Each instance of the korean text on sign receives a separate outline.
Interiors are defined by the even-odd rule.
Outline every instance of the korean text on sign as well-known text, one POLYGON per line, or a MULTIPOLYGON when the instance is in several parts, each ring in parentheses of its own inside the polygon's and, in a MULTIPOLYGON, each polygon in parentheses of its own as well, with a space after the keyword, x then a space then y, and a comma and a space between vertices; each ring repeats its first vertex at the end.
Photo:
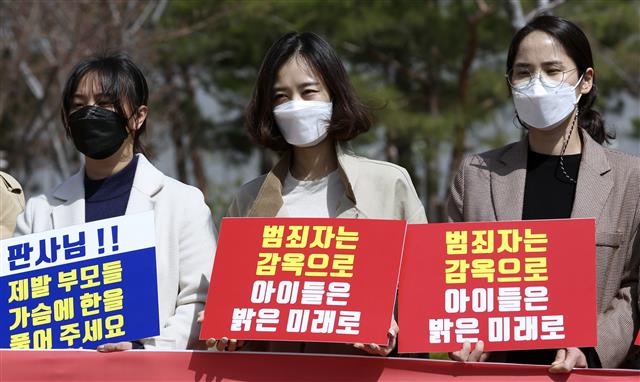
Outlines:
POLYGON ((44 349, 55 348, 94 348, 101 343, 144 338, 158 334, 157 296, 153 212, 111 219, 0 241, 0 287, 1 291, 0 316, 7 325, 0 330, 0 347, 17 349, 30 348, 44 349))
POLYGON ((400 325, 403 329, 404 336, 400 343, 400 352, 445 351, 458 351, 464 342, 484 341, 487 351, 525 349, 593 346, 596 340, 595 307, 595 224, 593 219, 434 224, 409 226, 407 233, 399 298, 400 325), (581 293, 575 293, 570 277, 580 273, 581 281, 581 293), (578 253, 581 261, 575 261, 578 253), (574 240, 579 235, 583 240, 574 240))
POLYGON ((224 336, 243 339, 276 339, 297 341, 348 342, 385 342, 393 307, 405 226, 405 222, 358 219, 321 219, 305 218, 239 219, 224 219, 212 277, 212 284, 207 306, 219 306, 226 314, 210 326, 205 320, 201 337, 216 337, 224 336), (229 285, 223 281, 231 273, 236 281, 227 294, 217 294, 215 284, 229 285), (372 301, 371 295, 379 296, 379 301, 372 301), (238 279, 243 280, 239 286, 238 279))

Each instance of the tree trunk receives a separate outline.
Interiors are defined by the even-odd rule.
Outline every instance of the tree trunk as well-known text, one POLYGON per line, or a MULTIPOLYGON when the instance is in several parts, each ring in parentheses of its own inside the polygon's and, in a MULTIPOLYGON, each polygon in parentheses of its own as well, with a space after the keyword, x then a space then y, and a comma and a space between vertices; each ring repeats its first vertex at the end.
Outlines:
POLYGON ((204 196, 205 201, 208 200, 208 196, 209 186, 204 167, 201 155, 197 148, 191 148, 190 152, 191 156, 191 161, 193 166, 193 170, 197 186, 200 189, 204 196))
POLYGON ((187 165, 186 164, 187 157, 186 152, 181 125, 182 119, 176 114, 172 113, 171 121, 171 136, 174 143, 175 153, 175 161, 178 180, 184 183, 188 183, 187 165))
MULTIPOLYGON (((443 218, 440 207, 444 203, 439 196, 439 183, 443 181, 439 166, 439 154, 440 144, 439 140, 434 140, 427 136, 424 141, 426 146, 423 155, 423 160, 425 164, 424 171, 425 194, 424 197, 425 202, 424 206, 429 221, 434 222, 441 222, 443 218)), ((428 106, 430 114, 434 117, 440 116, 440 106, 439 93, 437 83, 432 80, 428 87, 430 91, 427 98, 428 106)), ((433 79, 437 77, 429 75, 433 79)))
POLYGON ((440 172, 438 165, 438 143, 427 139, 426 144, 425 152, 423 156, 423 160, 425 164, 425 173, 424 177, 425 181, 425 211, 430 222, 442 222, 444 219, 441 206, 443 205, 443 201, 438 197, 439 183, 441 181, 440 172))
POLYGON ((199 110, 196 101, 196 92, 193 83, 192 77, 187 66, 180 66, 180 74, 188 99, 185 103, 189 104, 189 110, 193 110, 193 113, 187 112, 188 115, 183 114, 183 118, 186 122, 184 132, 188 137, 185 149, 189 152, 193 172, 197 186, 205 196, 207 201, 209 185, 205 170, 203 165, 201 156, 198 150, 198 145, 201 127, 199 110))
POLYGON ((511 21, 511 26, 514 32, 520 29, 525 26, 526 22, 523 11, 521 1, 519 0, 510 0, 505 3, 506 10, 510 17, 511 21))
POLYGON ((467 49, 458 78, 458 96, 460 108, 459 118, 457 122, 454 126, 453 137, 453 147, 448 179, 450 183, 461 164, 466 149, 466 145, 465 141, 468 122, 465 113, 467 100, 468 84, 471 68, 476 56, 478 45, 478 26, 480 22, 489 12, 489 8, 483 0, 478 0, 478 11, 467 20, 468 30, 467 49))

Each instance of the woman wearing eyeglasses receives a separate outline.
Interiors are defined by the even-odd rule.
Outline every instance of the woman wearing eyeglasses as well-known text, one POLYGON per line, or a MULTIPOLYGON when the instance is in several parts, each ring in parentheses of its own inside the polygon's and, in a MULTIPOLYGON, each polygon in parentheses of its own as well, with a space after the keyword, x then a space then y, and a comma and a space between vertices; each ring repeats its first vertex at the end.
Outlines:
POLYGON ((467 342, 460 351, 451 354, 451 358, 462 361, 501 361, 514 363, 551 364, 550 372, 567 372, 576 367, 618 367, 623 364, 632 346, 638 317, 637 292, 640 255, 640 158, 603 147, 613 136, 606 131, 600 114, 593 109, 597 90, 591 49, 586 36, 576 25, 565 19, 553 16, 538 16, 515 34, 508 52, 506 78, 511 90, 517 119, 527 130, 526 136, 520 141, 495 150, 466 157, 451 187, 448 211, 449 221, 484 221, 573 218, 596 218, 598 345, 594 348, 574 348, 483 353, 483 344, 479 342, 473 351, 467 342))

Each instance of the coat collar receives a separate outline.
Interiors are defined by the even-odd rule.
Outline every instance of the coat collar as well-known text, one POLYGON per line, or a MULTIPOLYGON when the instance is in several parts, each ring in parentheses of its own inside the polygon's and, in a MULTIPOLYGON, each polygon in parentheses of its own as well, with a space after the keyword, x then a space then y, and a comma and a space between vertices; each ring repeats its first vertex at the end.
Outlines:
POLYGON ((580 129, 583 143, 582 158, 579 169, 576 192, 571 218, 598 218, 613 187, 614 182, 611 173, 611 167, 607 157, 605 148, 593 140, 589 134, 580 129))
MULTIPOLYGON (((282 191, 284 183, 290 167, 292 153, 289 149, 281 158, 266 176, 258 193, 249 211, 248 216, 253 217, 271 217, 276 216, 283 204, 282 191)), ((335 144, 338 163, 338 169, 345 190, 345 194, 339 204, 336 215, 341 215, 356 205, 356 199, 353 187, 357 179, 357 171, 354 165, 355 157, 346 153, 341 144, 337 143, 335 144)))
POLYGON ((79 171, 61 184, 53 193, 53 197, 63 202, 55 205, 52 209, 52 224, 54 229, 60 228, 73 225, 81 224, 85 222, 85 207, 84 184, 84 164, 79 171))
MULTIPOLYGON (((54 190, 53 197, 59 200, 61 203, 55 206, 52 211, 53 227, 58 228, 73 225, 85 223, 85 197, 84 182, 85 166, 83 165, 79 171, 65 181, 54 190)), ((131 192, 128 203, 126 213, 128 214, 147 211, 153 208, 153 202, 152 198, 161 190, 164 185, 164 175, 149 162, 143 154, 138 154, 138 161, 131 192)))
POLYGON ((126 215, 148 211, 154 209, 154 197, 161 191, 164 186, 165 176, 148 161, 143 154, 138 154, 138 162, 130 195, 126 211, 126 215))
POLYGON ((498 159, 499 163, 491 173, 491 191, 495 213, 497 220, 509 221, 522 219, 522 213, 528 152, 528 142, 526 136, 518 142, 510 146, 498 159))
MULTIPOLYGON (((580 164, 577 182, 576 194, 571 216, 572 218, 591 217, 598 217, 613 185, 611 177, 606 175, 612 170, 607 158, 605 149, 591 138, 583 129, 578 129, 582 139, 582 158, 580 164)), ((526 176, 528 151, 528 135, 518 142, 508 147, 498 159, 499 163, 496 167, 496 171, 491 172, 491 192, 497 220, 522 220, 522 214, 526 176)))

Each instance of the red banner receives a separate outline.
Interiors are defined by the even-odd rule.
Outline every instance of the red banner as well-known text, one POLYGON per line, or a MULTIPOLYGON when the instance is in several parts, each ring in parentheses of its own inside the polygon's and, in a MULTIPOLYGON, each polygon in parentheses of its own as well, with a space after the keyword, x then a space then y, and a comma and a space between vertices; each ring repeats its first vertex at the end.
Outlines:
POLYGON ((484 340, 485 351, 593 346, 597 343, 595 291, 595 221, 591 219, 560 220, 413 225, 408 225, 399 294, 399 352, 435 352, 460 350, 462 342, 484 340))
POLYGON ((357 342, 386 344, 394 304, 406 225, 404 221, 352 219, 269 218, 223 218, 207 303, 201 338, 216 338, 225 337, 243 339, 352 343, 357 342))
POLYGON ((187 352, 157 352, 144 350, 113 353, 100 353, 93 351, 32 351, 0 350, 0 382, 34 381, 61 382, 128 381, 212 381, 221 382, 242 381, 246 382, 273 381, 290 382, 303 380, 308 382, 325 381, 368 381, 372 382, 441 381, 463 382, 468 381, 513 382, 555 381, 578 382, 637 382, 640 377, 640 372, 630 370, 576 369, 572 373, 561 375, 547 373, 548 366, 518 365, 487 363, 461 363, 446 361, 373 357, 296 354, 187 352))

